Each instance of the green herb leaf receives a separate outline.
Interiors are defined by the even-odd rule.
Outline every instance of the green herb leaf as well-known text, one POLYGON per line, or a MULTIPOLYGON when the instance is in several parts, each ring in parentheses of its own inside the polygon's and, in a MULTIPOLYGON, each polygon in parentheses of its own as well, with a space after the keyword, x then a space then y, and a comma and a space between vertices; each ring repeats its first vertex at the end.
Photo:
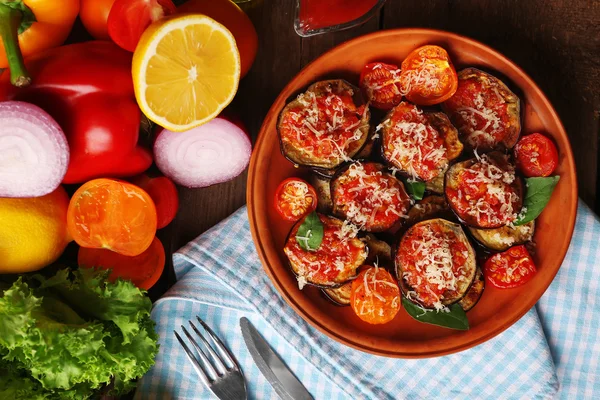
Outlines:
POLYGON ((454 304, 448 307, 449 312, 425 309, 413 303, 402 295, 402 305, 409 315, 418 321, 457 330, 469 330, 469 325, 468 320, 465 312, 459 304, 454 304))
POLYGON ((406 180, 406 187, 408 194, 409 194, 416 200, 422 200, 425 192, 426 186, 427 185, 423 182, 410 180, 406 180))
POLYGON ((299 228, 296 234, 296 240, 301 248, 308 251, 314 251, 318 249, 323 239, 324 229, 322 222, 316 212, 313 212, 307 216, 299 228))
POLYGON ((561 176, 554 176, 552 177, 540 177, 526 178, 526 196, 523 203, 524 212, 522 212, 514 223, 514 225, 522 225, 534 220, 538 217, 546 206, 550 199, 553 191, 561 176))

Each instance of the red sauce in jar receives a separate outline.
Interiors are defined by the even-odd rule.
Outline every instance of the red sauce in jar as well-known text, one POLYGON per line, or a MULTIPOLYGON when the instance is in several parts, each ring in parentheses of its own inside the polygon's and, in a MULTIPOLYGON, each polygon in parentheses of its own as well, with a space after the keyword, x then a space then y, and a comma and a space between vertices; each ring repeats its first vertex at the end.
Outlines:
POLYGON ((304 30, 313 30, 343 24, 358 19, 370 11, 378 2, 377 0, 300 0, 300 5, 299 20, 304 30))

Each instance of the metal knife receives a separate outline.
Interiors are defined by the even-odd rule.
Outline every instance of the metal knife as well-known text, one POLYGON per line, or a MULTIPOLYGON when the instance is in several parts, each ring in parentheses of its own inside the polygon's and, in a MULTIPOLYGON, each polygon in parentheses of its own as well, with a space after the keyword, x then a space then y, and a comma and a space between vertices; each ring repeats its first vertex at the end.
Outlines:
POLYGON ((254 327, 247 318, 243 317, 240 320, 240 325, 244 341, 254 361, 263 375, 272 386, 279 396, 284 400, 314 400, 310 394, 298 379, 294 375, 254 327))

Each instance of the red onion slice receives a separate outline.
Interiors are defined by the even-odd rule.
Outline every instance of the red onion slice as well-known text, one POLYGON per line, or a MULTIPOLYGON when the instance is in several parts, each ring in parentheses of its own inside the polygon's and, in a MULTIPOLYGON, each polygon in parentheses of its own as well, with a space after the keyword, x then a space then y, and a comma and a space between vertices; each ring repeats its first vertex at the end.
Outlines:
POLYGON ((69 161, 69 147, 65 136, 61 128, 51 116, 39 107, 28 103, 17 101, 5 101, 0 103, 0 197, 39 197, 52 192, 59 186, 66 173, 69 161))
POLYGON ((245 132, 235 124, 222 118, 218 117, 205 124, 184 132, 173 132, 165 129, 160 133, 155 142, 154 147, 155 162, 162 173, 180 185, 192 188, 205 187, 215 184, 229 181, 243 172, 249 163, 251 152, 251 143, 245 132))

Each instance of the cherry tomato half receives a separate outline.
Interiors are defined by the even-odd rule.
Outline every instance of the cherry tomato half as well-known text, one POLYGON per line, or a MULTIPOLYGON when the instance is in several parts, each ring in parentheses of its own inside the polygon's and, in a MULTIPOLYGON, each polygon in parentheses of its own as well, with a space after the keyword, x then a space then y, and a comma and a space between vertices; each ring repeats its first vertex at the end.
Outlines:
POLYGON ((280 183, 275 193, 275 197, 274 201, 276 209, 283 219, 294 222, 298 220, 307 214, 315 210, 317 206, 317 197, 315 189, 307 182, 299 178, 289 178, 280 183))
POLYGON ((150 196, 142 189, 129 183, 111 179, 95 179, 84 184, 75 192, 70 201, 67 213, 67 226, 72 237, 82 247, 109 249, 120 254, 128 256, 136 256, 144 252, 151 244, 155 236, 157 224, 156 208, 150 196))
POLYGON ((176 13, 176 7, 171 0, 116 0, 111 9, 108 18, 108 32, 112 40, 123 49, 133 52, 137 45, 142 34, 150 24, 168 15, 176 13))
POLYGON ((551 139, 539 133, 534 133, 523 137, 519 140, 514 149, 515 158, 518 169, 527 177, 547 177, 553 173, 558 163, 558 151, 555 145, 551 139))
POLYGON ((444 102, 454 94, 458 87, 458 76, 446 50, 438 46, 432 45, 426 45, 412 51, 403 62, 401 66, 402 71, 401 75, 403 91, 406 93, 405 97, 411 102, 418 105, 432 105, 444 102))
POLYGON ((496 287, 501 289, 518 287, 524 284, 532 278, 536 272, 536 267, 528 251, 524 245, 520 245, 512 247, 504 252, 495 254, 485 262, 483 271, 487 282, 496 287))
POLYGON ((371 267, 362 271, 355 280, 352 281, 351 307, 358 317, 364 321, 371 324, 383 324, 392 320, 396 315, 400 308, 400 290, 395 280, 389 272, 382 268, 371 267))
POLYGON ((107 24, 108 17, 115 0, 81 0, 80 13, 79 15, 82 22, 87 31, 96 39, 102 40, 106 40, 110 39, 107 24))
POLYGON ((138 186, 147 192, 150 196, 155 204, 157 216, 157 229, 162 229, 172 222, 178 212, 179 202, 178 192, 174 183, 168 177, 159 177, 151 178, 146 175, 141 175, 132 179, 132 183, 138 186))
POLYGON ((400 70, 397 66, 378 62, 367 64, 362 70, 360 76, 360 81, 359 85, 362 92, 366 99, 376 108, 384 110, 390 110, 401 102, 402 98, 400 79, 400 70))
POLYGON ((138 287, 142 289, 148 290, 157 282, 161 275, 165 265, 165 253, 163 245, 158 238, 154 238, 150 246, 142 253, 136 256, 126 256, 104 249, 99 249, 80 247, 78 254, 78 263, 80 267, 87 268, 93 268, 112 269, 108 279, 114 282, 118 278, 131 281, 138 287))

